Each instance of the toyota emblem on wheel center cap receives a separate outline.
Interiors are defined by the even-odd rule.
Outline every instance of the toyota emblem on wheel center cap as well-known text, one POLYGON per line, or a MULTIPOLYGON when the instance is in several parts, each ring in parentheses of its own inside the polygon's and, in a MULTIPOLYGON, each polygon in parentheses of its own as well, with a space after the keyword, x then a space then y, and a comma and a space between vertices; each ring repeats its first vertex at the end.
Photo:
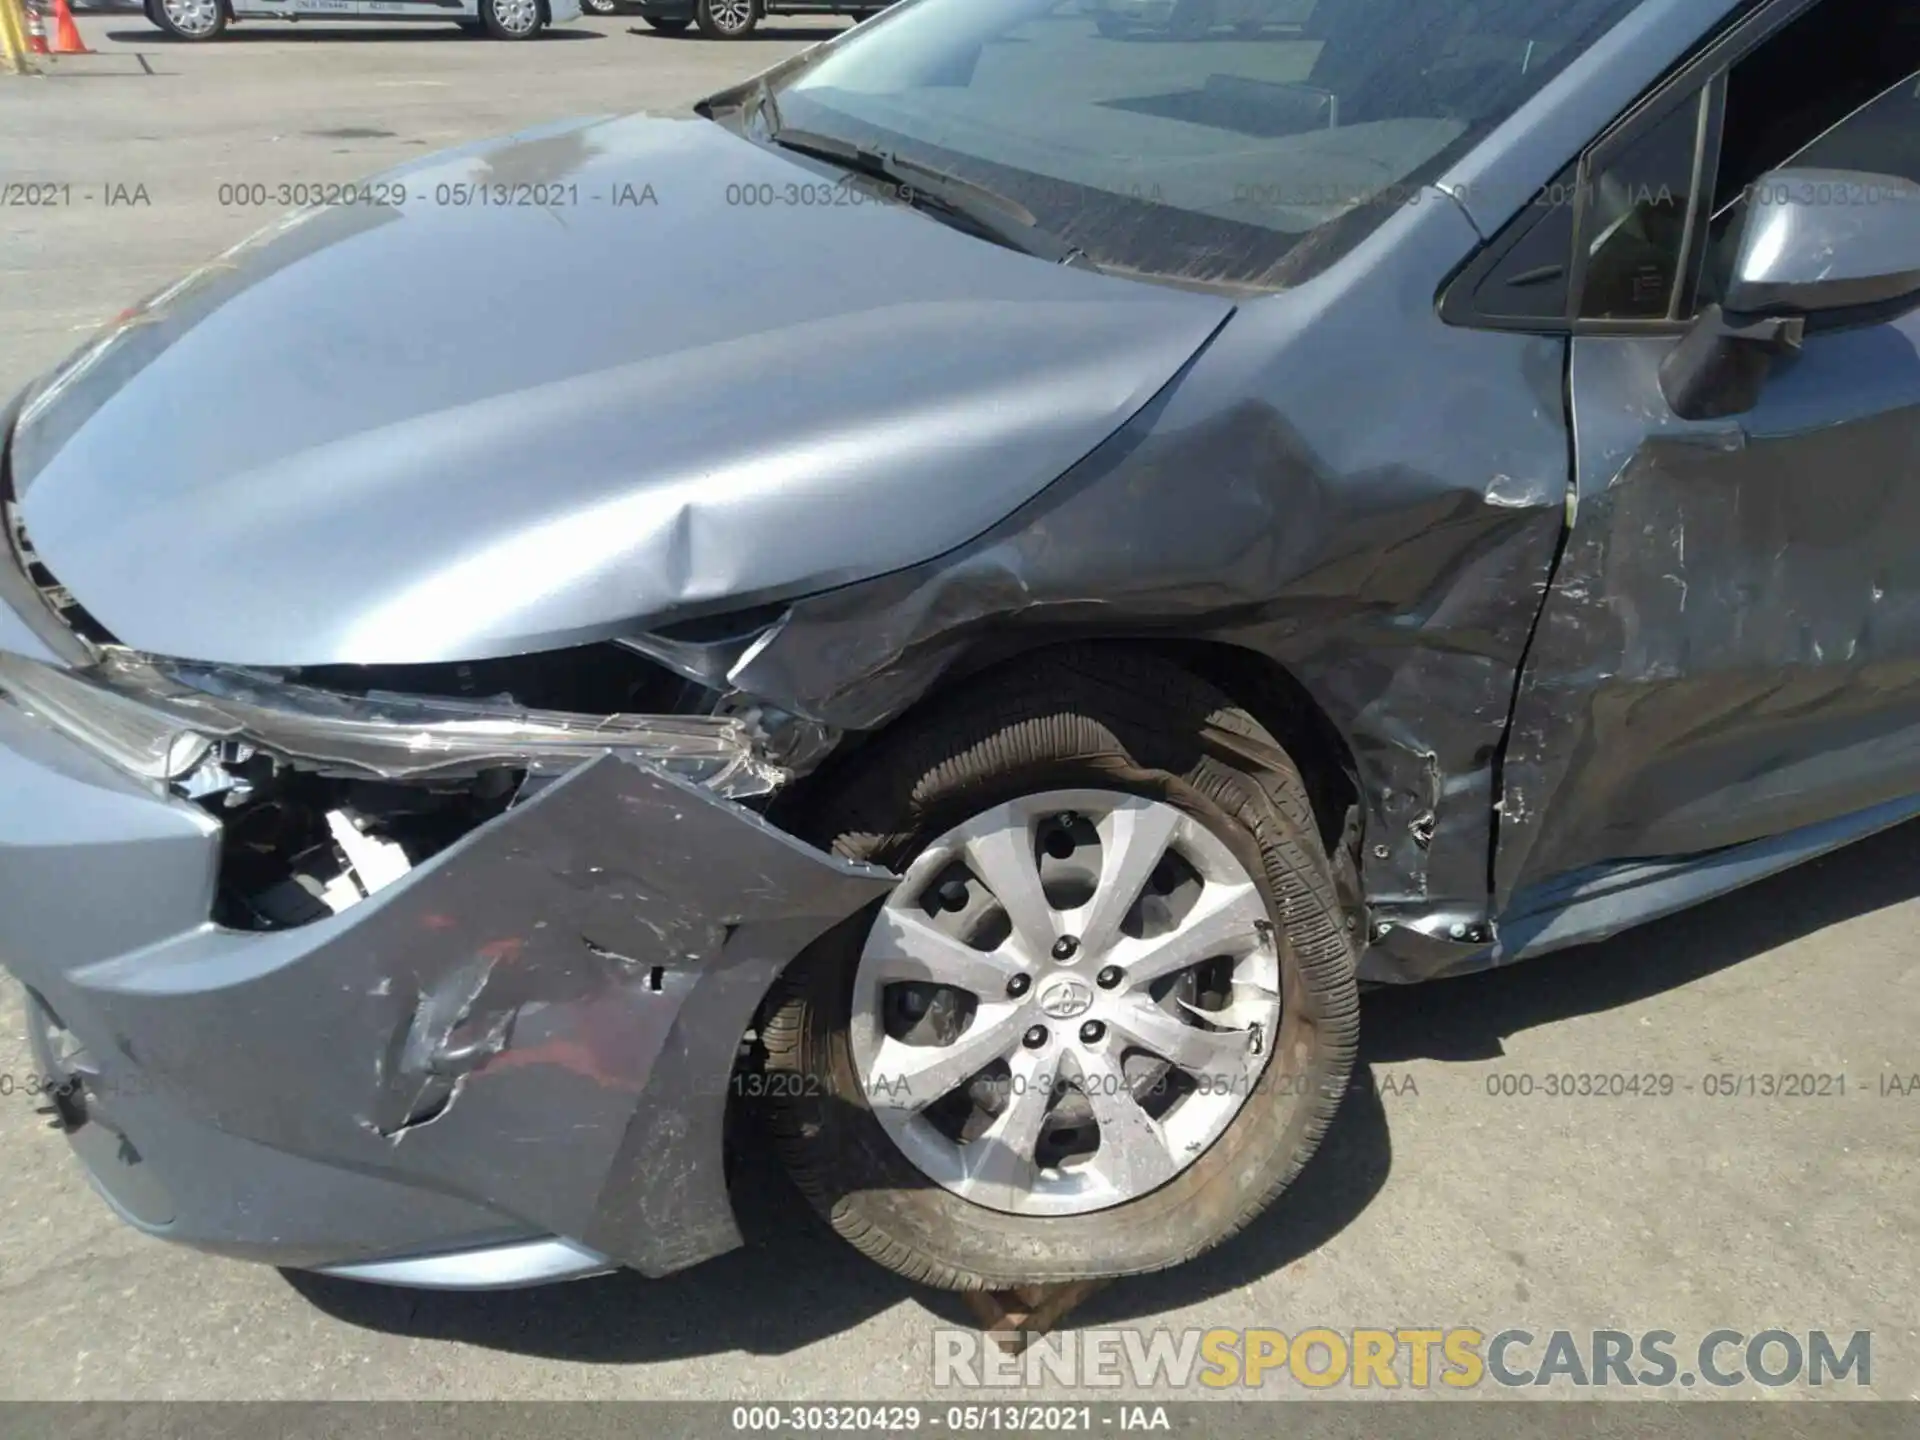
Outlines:
POLYGON ((1053 1019, 1064 1020, 1079 1016, 1091 1008, 1094 1000, 1094 991, 1087 981, 1077 976, 1057 976, 1042 988, 1039 995, 1039 1006, 1044 1013, 1053 1019))

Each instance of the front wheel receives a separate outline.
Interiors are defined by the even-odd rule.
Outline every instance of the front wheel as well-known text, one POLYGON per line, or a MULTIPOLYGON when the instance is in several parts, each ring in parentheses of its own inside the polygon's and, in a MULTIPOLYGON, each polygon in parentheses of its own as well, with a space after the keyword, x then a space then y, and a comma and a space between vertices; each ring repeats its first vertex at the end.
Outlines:
POLYGON ((148 9, 149 16, 163 30, 179 40, 198 43, 214 40, 224 33, 229 19, 224 0, 156 0, 148 9))
POLYGON ((620 10, 619 0, 581 0, 582 9, 587 13, 595 16, 606 17, 618 14, 620 10))
POLYGON ((737 39, 746 37, 756 28, 761 17, 759 0, 698 0, 695 11, 695 22, 703 34, 713 39, 737 39))
POLYGON ((1102 647, 1010 667, 870 745, 819 783, 831 786, 810 830, 844 856, 889 866, 904 877, 880 908, 832 931, 787 973, 763 1027, 775 1141, 798 1186, 841 1235, 879 1262, 921 1282, 953 1289, 1002 1288, 1149 1272, 1201 1254, 1244 1227, 1282 1192, 1314 1151, 1343 1094, 1358 1039, 1353 943, 1300 776, 1274 738, 1216 690, 1158 658, 1102 647))
POLYGON ((526 40, 535 36, 540 30, 542 22, 538 0, 481 0, 480 13, 487 32, 495 38, 506 40, 526 40))

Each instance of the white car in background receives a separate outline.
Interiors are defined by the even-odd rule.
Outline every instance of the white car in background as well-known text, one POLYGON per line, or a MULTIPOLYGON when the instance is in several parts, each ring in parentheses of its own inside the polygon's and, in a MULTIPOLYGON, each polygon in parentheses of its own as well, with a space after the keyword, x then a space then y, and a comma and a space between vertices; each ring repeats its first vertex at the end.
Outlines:
POLYGON ((519 40, 531 39, 549 26, 580 18, 580 0, 144 0, 146 18, 177 39, 196 43, 218 38, 232 21, 265 19, 451 23, 474 34, 483 32, 500 39, 519 40))

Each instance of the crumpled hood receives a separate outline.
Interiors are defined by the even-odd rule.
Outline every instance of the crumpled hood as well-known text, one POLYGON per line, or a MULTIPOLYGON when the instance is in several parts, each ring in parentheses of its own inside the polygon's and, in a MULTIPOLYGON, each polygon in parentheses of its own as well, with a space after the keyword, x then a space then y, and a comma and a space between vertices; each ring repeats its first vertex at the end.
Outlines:
POLYGON ((639 118, 550 128, 432 158, 385 178, 405 203, 342 205, 288 217, 125 317, 29 396, 13 441, 13 481, 26 534, 48 568, 120 642, 147 652, 242 664, 293 665, 475 659, 602 637, 650 620, 803 594, 929 559, 992 526, 1106 438, 1170 379, 1232 312, 1228 301, 1053 265, 996 247, 860 193, 707 122, 639 118))

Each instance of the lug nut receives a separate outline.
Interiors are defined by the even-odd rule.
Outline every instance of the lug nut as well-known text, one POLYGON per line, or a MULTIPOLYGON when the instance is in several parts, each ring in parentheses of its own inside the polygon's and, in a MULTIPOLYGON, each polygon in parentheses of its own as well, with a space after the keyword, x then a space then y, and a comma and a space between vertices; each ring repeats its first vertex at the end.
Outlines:
POLYGON ((1105 1027, 1101 1022, 1090 1020, 1082 1025, 1079 1032, 1079 1037, 1082 1043, 1089 1044, 1095 1044, 1103 1038, 1105 1027))
POLYGON ((1031 978, 1026 973, 1018 973, 1009 979, 1006 992, 1010 998, 1018 998, 1026 993, 1031 987, 1031 978))
POLYGON ((1062 936, 1053 944, 1051 952, 1052 958, 1057 961, 1064 962, 1071 960, 1077 953, 1079 949, 1079 942, 1075 936, 1062 936))
POLYGON ((1044 1026, 1035 1025, 1027 1030, 1023 1038, 1024 1045, 1028 1048, 1038 1048, 1046 1043, 1049 1034, 1044 1026))
POLYGON ((1102 988, 1111 989, 1117 987, 1122 981, 1124 977, 1120 968, 1115 966, 1108 966, 1101 969, 1096 977, 1097 984, 1102 988))

